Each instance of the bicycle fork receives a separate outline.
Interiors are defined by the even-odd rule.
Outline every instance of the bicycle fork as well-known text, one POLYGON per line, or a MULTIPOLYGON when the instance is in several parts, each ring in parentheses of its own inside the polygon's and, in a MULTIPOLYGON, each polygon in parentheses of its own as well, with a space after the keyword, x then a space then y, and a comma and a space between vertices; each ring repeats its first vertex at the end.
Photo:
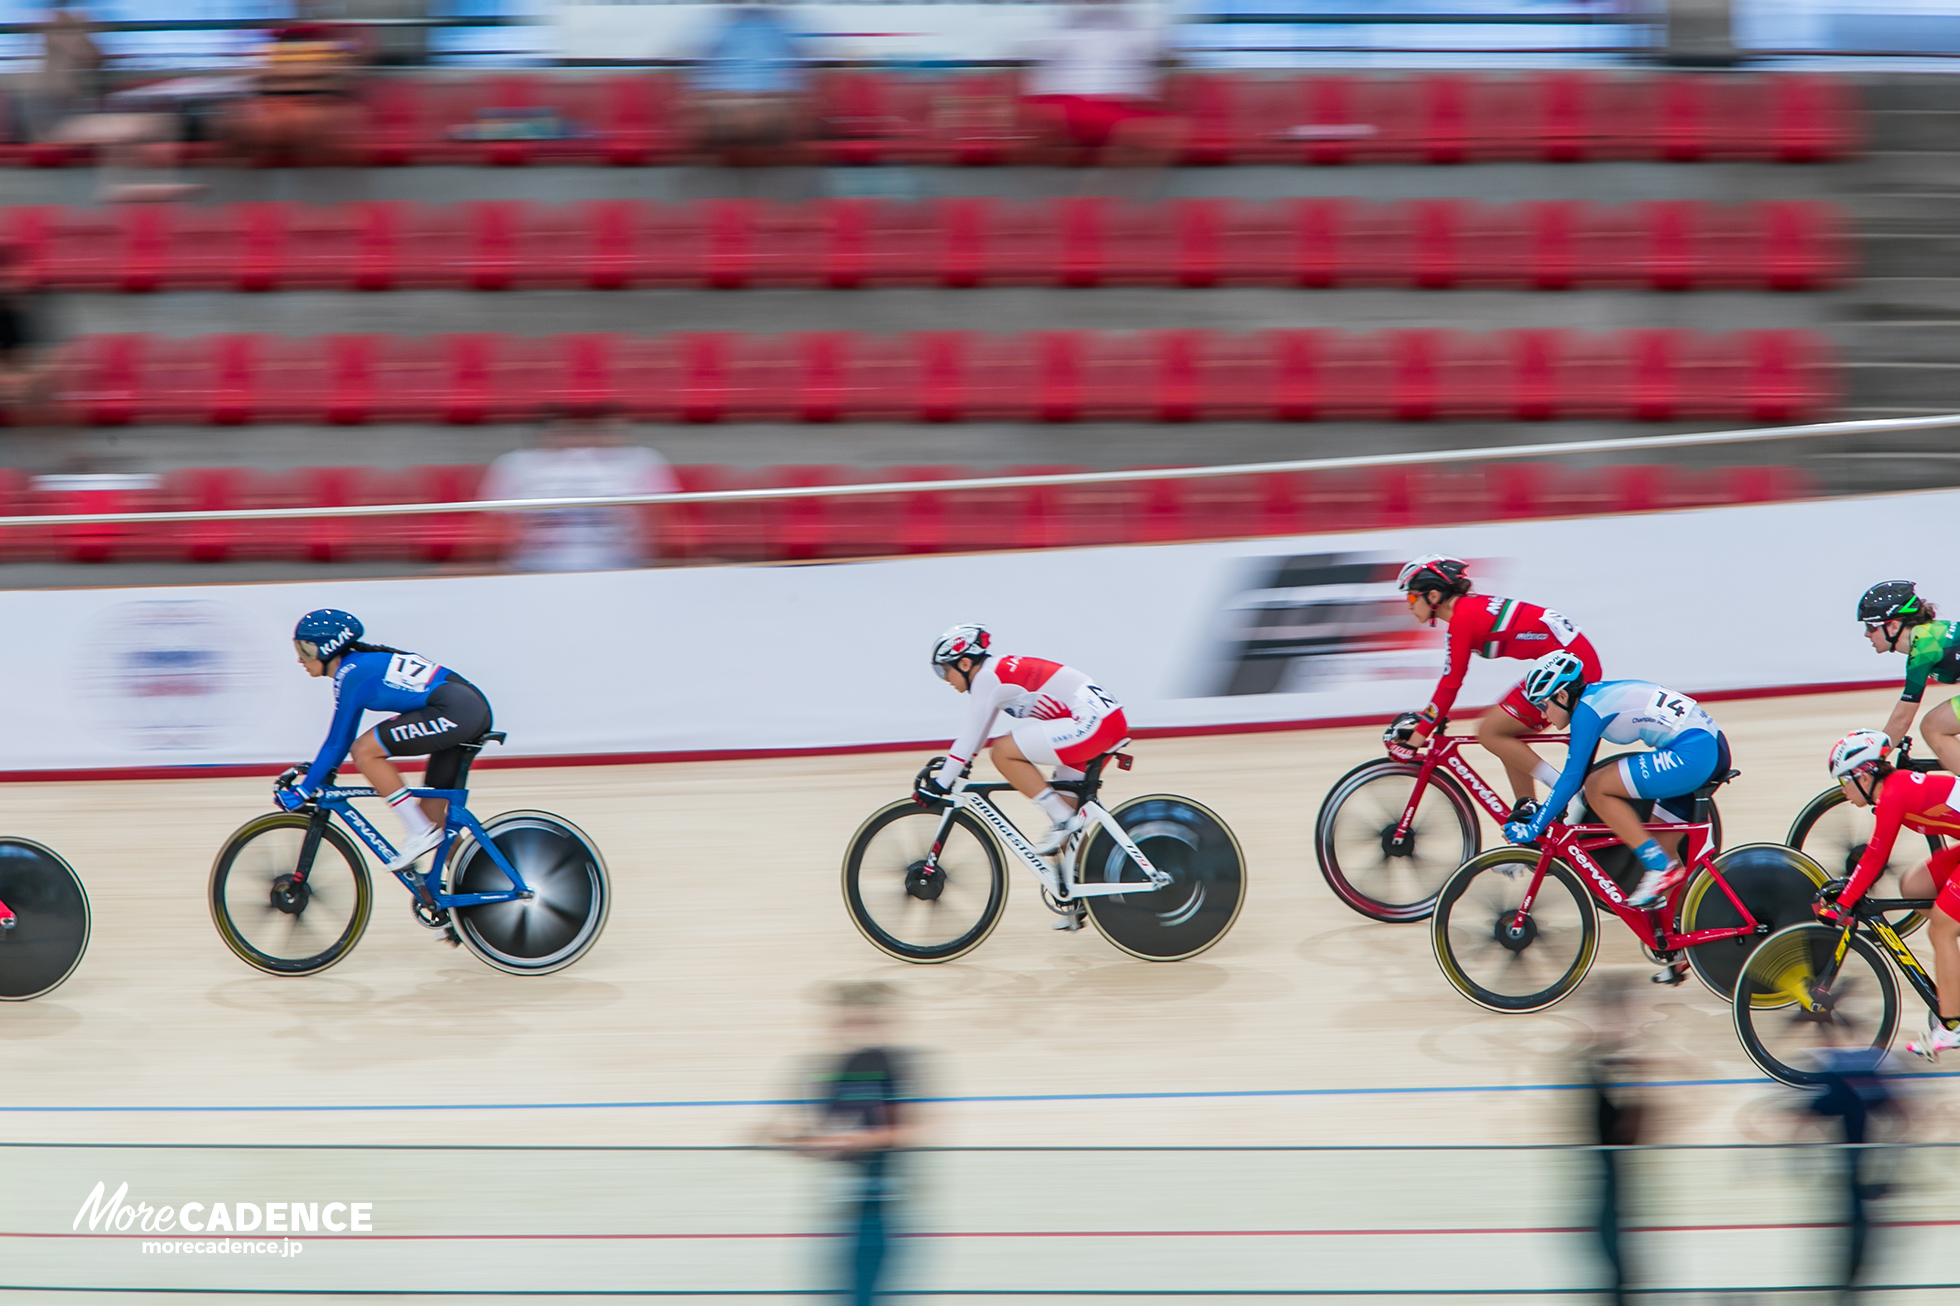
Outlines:
POLYGON ((13 911, 4 902, 0 900, 0 931, 8 931, 14 929, 17 923, 17 919, 13 911))

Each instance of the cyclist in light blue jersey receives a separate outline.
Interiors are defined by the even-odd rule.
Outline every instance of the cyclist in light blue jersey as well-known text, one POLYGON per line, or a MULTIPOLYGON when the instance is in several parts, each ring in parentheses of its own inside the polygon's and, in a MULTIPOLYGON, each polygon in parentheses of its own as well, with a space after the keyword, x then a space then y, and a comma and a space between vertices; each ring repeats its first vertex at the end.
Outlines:
MULTIPOLYGON (((1696 701, 1650 682, 1617 679, 1586 685, 1581 660, 1560 649, 1536 661, 1522 685, 1525 699, 1543 706, 1552 727, 1569 729, 1567 761, 1546 803, 1529 819, 1505 824, 1503 834, 1513 843, 1534 843, 1583 789, 1595 813, 1636 855, 1645 871, 1628 904, 1638 908, 1657 907, 1686 873, 1680 861, 1651 837, 1628 799, 1665 799, 1688 795, 1730 768, 1728 743, 1713 719, 1696 701), (1601 741, 1617 744, 1645 743, 1653 752, 1625 754, 1595 768, 1594 756, 1601 741)), ((1668 815, 1656 804, 1657 820, 1668 815)))

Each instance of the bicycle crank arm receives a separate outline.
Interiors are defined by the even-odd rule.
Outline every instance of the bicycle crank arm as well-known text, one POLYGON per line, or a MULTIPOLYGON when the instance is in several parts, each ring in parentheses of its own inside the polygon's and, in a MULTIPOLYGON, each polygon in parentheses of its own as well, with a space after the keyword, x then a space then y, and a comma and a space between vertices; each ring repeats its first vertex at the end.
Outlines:
POLYGON ((1078 884, 1072 885, 1069 900, 1099 896, 1113 896, 1125 894, 1154 892, 1171 884, 1170 876, 1158 871, 1151 883, 1132 882, 1078 884))
POLYGON ((0 931, 8 931, 14 929, 17 923, 17 919, 12 909, 7 906, 4 902, 0 902, 0 931))

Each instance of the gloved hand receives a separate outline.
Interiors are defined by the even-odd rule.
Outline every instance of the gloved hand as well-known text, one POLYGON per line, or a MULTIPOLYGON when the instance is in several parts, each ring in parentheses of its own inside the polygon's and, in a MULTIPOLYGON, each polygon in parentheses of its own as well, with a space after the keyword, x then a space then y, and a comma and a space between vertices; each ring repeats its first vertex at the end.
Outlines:
POLYGON ((1385 743, 1408 745, 1424 720, 1419 713, 1405 712, 1394 718, 1384 732, 1383 738, 1385 743))
POLYGON ((1536 826, 1536 822, 1517 821, 1504 824, 1501 832, 1508 842, 1519 845, 1535 843, 1542 833, 1536 826))
POLYGON ((1853 909, 1834 898, 1820 898, 1812 907, 1817 921, 1839 929, 1853 918, 1853 909))
POLYGON ((914 778, 913 796, 916 803, 927 810, 937 810, 950 795, 950 790, 938 781, 937 775, 947 760, 944 756, 931 759, 914 778))
POLYGON ((274 801, 281 809, 289 812, 297 810, 308 801, 308 795, 296 788, 284 786, 275 786, 273 793, 274 801))

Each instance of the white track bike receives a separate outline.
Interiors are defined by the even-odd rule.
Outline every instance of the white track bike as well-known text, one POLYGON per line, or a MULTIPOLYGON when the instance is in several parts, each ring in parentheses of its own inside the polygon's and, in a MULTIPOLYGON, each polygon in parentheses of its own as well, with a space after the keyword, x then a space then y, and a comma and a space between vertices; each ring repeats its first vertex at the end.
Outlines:
POLYGON ((1085 917, 1113 946, 1135 957, 1163 962, 1192 957, 1210 947, 1230 929, 1244 901, 1244 855, 1228 827, 1210 810, 1186 797, 1147 794, 1106 809, 1097 799, 1103 769, 1112 758, 1128 770, 1129 757, 1113 752, 1092 760, 1080 781, 1056 781, 1053 788, 1079 796, 1085 826, 1051 863, 988 798, 1012 786, 962 777, 946 800, 924 808, 912 797, 893 802, 870 816, 851 839, 842 867, 842 888, 848 912, 867 940, 892 957, 916 963, 944 962, 965 955, 984 941, 999 923, 1007 902, 1006 850, 1038 878, 1044 903, 1072 925, 1085 917))

